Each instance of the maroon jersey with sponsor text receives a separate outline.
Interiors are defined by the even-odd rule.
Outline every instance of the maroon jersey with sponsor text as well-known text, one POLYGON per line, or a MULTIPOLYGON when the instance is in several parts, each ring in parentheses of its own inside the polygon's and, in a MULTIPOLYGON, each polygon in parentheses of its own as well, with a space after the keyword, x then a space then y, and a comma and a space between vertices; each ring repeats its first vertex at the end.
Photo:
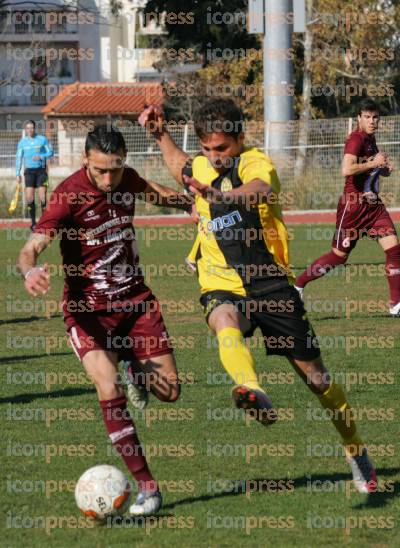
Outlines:
MULTIPOLYGON (((376 143, 374 135, 369 135, 361 130, 357 130, 352 132, 346 140, 344 152, 346 154, 351 154, 357 157, 357 163, 361 163, 379 152, 376 143)), ((346 178, 344 190, 345 193, 363 193, 366 189, 366 184, 374 169, 371 170, 361 174, 349 176, 346 178)))
POLYGON ((125 168, 121 183, 114 192, 105 194, 96 188, 89 179, 85 167, 64 180, 51 194, 47 207, 35 228, 34 233, 58 234, 60 238, 60 246, 65 276, 64 301, 86 302, 95 310, 107 309, 111 302, 144 298, 150 291, 145 285, 140 266, 135 234, 132 224, 135 208, 135 195, 145 190, 146 182, 132 168, 125 168))

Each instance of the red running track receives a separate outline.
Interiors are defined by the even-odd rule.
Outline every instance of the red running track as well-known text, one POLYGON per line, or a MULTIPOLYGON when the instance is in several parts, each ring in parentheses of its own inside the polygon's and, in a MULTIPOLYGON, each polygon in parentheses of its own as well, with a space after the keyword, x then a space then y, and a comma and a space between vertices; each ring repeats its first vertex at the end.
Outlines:
MULTIPOLYGON (((286 224, 324 224, 335 223, 336 217, 336 210, 325 210, 323 211, 291 211, 284 212, 284 217, 286 224)), ((164 215, 160 216, 139 216, 135 218, 135 226, 166 226, 184 224, 191 224, 192 222, 190 217, 186 215, 164 215)), ((0 229, 13 228, 28 228, 30 225, 30 221, 26 219, 11 219, 0 219, 0 229)), ((400 222, 400 209, 389 209, 390 214, 394 222, 400 222)))

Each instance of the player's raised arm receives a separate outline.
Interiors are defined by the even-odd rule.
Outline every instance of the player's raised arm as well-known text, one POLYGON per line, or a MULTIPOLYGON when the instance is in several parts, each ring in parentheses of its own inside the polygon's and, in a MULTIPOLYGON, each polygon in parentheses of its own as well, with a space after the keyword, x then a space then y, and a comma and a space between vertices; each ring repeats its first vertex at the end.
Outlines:
POLYGON ((189 213, 191 213, 192 206, 194 202, 194 197, 190 194, 176 191, 168 187, 159 184, 153 181, 146 181, 146 186, 144 190, 145 200, 154 205, 174 208, 183 210, 189 213))
POLYGON ((204 185, 192 177, 185 176, 183 176, 185 186, 193 193, 203 198, 210 203, 222 203, 220 202, 236 203, 242 205, 248 204, 253 205, 259 204, 268 200, 269 195, 273 192, 272 186, 260 179, 255 179, 246 184, 231 190, 223 192, 209 185, 204 185))
POLYGON ((219 190, 211 185, 204 185, 195 178, 184 175, 183 176, 185 186, 193 193, 200 196, 211 203, 216 202, 222 202, 249 207, 262 203, 277 204, 280 190, 280 184, 275 167, 267 157, 261 156, 258 152, 253 155, 241 159, 238 165, 238 174, 243 184, 226 191, 219 190))
POLYGON ((141 126, 146 128, 155 139, 161 151, 167 167, 171 174, 178 183, 183 184, 182 171, 184 167, 190 158, 180 147, 178 147, 165 127, 165 119, 161 107, 151 105, 144 110, 139 117, 138 121, 141 126))
POLYGON ((51 241, 51 237, 45 234, 34 233, 21 250, 17 260, 17 268, 23 276, 25 280, 24 284, 26 289, 31 295, 36 296, 41 293, 46 294, 50 287, 50 278, 46 264, 42 266, 37 266, 37 260, 39 256, 49 245, 51 241))

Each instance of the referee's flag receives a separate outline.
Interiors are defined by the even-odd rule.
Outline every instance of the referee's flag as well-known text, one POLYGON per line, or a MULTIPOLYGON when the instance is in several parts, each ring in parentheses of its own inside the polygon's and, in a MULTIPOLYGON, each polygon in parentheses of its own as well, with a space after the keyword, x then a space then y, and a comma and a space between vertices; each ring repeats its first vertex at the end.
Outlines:
POLYGON ((20 188, 21 186, 18 182, 17 184, 14 196, 11 201, 10 205, 8 209, 9 214, 13 214, 17 207, 20 192, 20 188))

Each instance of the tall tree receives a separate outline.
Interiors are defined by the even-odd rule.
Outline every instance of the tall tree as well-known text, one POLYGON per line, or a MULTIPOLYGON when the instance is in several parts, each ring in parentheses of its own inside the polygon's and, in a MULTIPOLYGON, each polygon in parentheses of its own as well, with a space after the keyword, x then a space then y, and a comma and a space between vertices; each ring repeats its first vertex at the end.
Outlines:
POLYGON ((311 19, 313 12, 314 0, 306 0, 305 4, 306 12, 306 26, 303 43, 304 53, 304 61, 302 65, 302 94, 299 98, 299 117, 300 121, 299 134, 299 145, 302 147, 298 149, 296 158, 295 171, 296 175, 303 176, 306 164, 306 158, 309 130, 309 121, 311 117, 312 85, 311 63, 312 59, 313 35, 311 23, 311 19))
MULTIPOLYGON (((296 111, 303 122, 300 141, 306 144, 308 120, 314 117, 348 116, 353 114, 354 104, 361 96, 372 95, 380 104, 384 113, 391 113, 400 111, 400 61, 399 50, 400 2, 396 0, 352 0, 351 5, 338 0, 306 0, 307 14, 307 31, 303 34, 294 34, 293 44, 296 53, 295 66, 296 111)), ((233 90, 233 97, 240 84, 251 87, 255 82, 260 87, 259 91, 249 102, 237 93, 236 98, 244 107, 248 117, 262 118, 262 60, 249 60, 248 53, 261 47, 258 37, 247 34, 241 16, 247 9, 247 0, 196 0, 185 6, 178 0, 148 0, 146 11, 175 13, 192 11, 195 24, 166 24, 167 35, 164 39, 171 47, 194 48, 202 54, 205 68, 199 75, 216 88, 220 85, 233 90), (215 58, 224 51, 226 56, 234 54, 234 59, 215 58), (240 59, 239 48, 246 55, 240 59)))
POLYGON ((394 83, 398 77, 398 37, 397 30, 400 20, 400 6, 396 0, 354 0, 348 5, 336 0, 313 0, 308 18, 307 34, 299 39, 303 46, 303 72, 311 75, 312 91, 312 98, 304 94, 307 89, 303 88, 304 106, 308 108, 306 103, 321 110, 328 116, 338 116, 352 114, 352 103, 359 97, 372 94, 381 105, 384 111, 391 111, 397 108, 398 98, 396 94, 394 83))
POLYGON ((145 10, 147 14, 154 13, 160 14, 164 12, 168 14, 191 13, 190 17, 186 17, 186 24, 178 23, 175 18, 166 18, 165 28, 174 46, 185 48, 194 48, 202 56, 203 64, 207 65, 214 60, 215 56, 220 55, 219 48, 235 50, 253 48, 258 46, 256 37, 247 33, 247 20, 248 0, 194 0, 184 3, 180 0, 148 0, 145 10))

